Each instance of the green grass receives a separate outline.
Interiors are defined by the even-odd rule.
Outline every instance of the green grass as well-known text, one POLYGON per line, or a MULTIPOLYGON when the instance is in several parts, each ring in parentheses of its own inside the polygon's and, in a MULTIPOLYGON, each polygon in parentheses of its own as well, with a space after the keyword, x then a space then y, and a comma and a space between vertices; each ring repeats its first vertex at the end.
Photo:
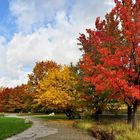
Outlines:
POLYGON ((67 116, 63 115, 58 115, 50 116, 46 116, 42 115, 44 116, 35 116, 33 117, 38 118, 50 120, 69 120, 67 116))
POLYGON ((12 118, 4 117, 0 117, 0 140, 4 140, 3 139, 11 136, 21 132, 30 127, 32 125, 30 124, 26 124, 24 123, 24 119, 18 118, 12 118))

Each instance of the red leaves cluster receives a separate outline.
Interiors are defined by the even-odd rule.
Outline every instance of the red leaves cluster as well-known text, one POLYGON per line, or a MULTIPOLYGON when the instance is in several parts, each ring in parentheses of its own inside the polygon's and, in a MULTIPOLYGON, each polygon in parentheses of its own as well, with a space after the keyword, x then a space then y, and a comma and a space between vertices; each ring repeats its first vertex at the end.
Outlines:
POLYGON ((133 2, 132 0, 123 0, 121 1, 115 0, 116 5, 110 13, 106 15, 106 19, 102 21, 98 17, 95 23, 97 28, 94 30, 88 29, 87 31, 88 37, 82 34, 79 38, 80 42, 84 51, 83 58, 80 63, 81 68, 85 74, 84 81, 89 83, 89 85, 95 86, 95 89, 100 95, 104 90, 111 91, 111 93, 108 97, 120 99, 124 100, 127 97, 140 100, 140 87, 139 89, 140 81, 140 1, 133 2))

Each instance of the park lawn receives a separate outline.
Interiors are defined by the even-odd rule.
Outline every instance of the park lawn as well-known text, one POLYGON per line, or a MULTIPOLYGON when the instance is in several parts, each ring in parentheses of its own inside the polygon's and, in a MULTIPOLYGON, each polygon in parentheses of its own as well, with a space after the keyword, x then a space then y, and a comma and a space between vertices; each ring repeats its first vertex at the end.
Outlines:
POLYGON ((0 117, 0 140, 2 140, 6 138, 21 132, 30 127, 32 124, 26 124, 24 123, 24 119, 18 118, 14 118, 8 117, 10 118, 6 117, 0 117))
POLYGON ((62 115, 56 115, 52 116, 46 115, 34 116, 34 117, 48 120, 69 120, 69 119, 66 115, 60 114, 62 115))
POLYGON ((45 120, 43 121, 47 120, 45 121, 57 122, 71 126, 74 124, 75 120, 73 118, 72 120, 68 118, 65 114, 57 114, 53 116, 44 115, 40 116, 34 116, 35 118, 39 118, 45 120))

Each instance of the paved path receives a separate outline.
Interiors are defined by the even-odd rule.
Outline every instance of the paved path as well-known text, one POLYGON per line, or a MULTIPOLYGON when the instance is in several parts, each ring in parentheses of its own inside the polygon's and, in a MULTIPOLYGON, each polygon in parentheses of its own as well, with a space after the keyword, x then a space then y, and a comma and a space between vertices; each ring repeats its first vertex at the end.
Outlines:
POLYGON ((54 122, 50 121, 45 123, 48 125, 46 126, 56 128, 58 129, 58 133, 52 134, 54 135, 48 135, 47 137, 41 138, 36 139, 38 140, 95 140, 95 138, 86 132, 75 128, 70 125, 58 122, 54 122))
POLYGON ((33 123, 32 127, 28 129, 21 133, 6 139, 4 140, 96 140, 86 132, 72 127, 71 125, 68 125, 64 123, 55 121, 47 121, 42 119, 27 117, 19 117, 14 114, 12 115, 7 115, 7 117, 12 117, 27 118, 33 122, 33 123))
POLYGON ((4 139, 7 140, 36 140, 38 138, 45 137, 49 135, 54 134, 58 132, 56 128, 52 128, 45 126, 43 122, 42 121, 38 119, 30 118, 29 117, 27 118, 33 122, 33 126, 32 124, 31 128, 28 129, 21 133, 14 136, 10 138, 4 139))

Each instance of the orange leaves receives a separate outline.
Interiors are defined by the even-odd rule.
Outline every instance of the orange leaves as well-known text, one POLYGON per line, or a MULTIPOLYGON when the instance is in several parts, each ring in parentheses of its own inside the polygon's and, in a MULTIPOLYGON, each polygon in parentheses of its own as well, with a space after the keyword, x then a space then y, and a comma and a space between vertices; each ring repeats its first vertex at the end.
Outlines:
POLYGON ((36 87, 37 88, 39 81, 43 79, 43 77, 47 75, 48 71, 48 70, 56 68, 58 68, 61 66, 56 63, 52 61, 43 61, 41 62, 37 62, 34 68, 33 67, 33 72, 27 76, 29 77, 28 83, 30 86, 30 90, 33 92, 35 92, 36 87))
POLYGON ((3 89, 0 93, 0 111, 8 112, 12 112, 17 111, 17 112, 21 111, 25 110, 23 111, 28 111, 31 107, 32 100, 32 96, 29 92, 28 94, 27 87, 26 85, 20 85, 22 86, 18 86, 14 88, 7 88, 3 89))

